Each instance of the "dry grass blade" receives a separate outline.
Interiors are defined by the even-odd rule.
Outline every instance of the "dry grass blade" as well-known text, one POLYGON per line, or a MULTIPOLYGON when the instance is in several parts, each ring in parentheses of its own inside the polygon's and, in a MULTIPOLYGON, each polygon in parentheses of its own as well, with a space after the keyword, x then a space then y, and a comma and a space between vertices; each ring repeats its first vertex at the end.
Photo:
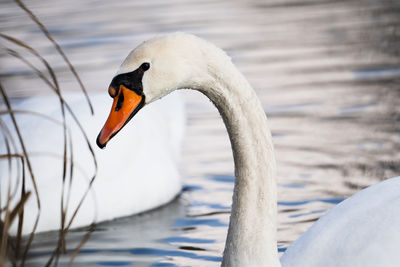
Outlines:
MULTIPOLYGON (((62 177, 63 185, 61 205, 62 207, 64 206, 63 202, 64 186, 67 170, 67 142, 66 129, 65 108, 64 104, 65 102, 61 95, 61 92, 57 80, 56 76, 53 70, 46 60, 34 49, 28 45, 21 41, 6 35, 1 35, 0 33, 0 37, 2 37, 13 43, 18 45, 26 49, 42 61, 42 62, 46 67, 52 78, 53 82, 52 84, 42 72, 23 57, 17 52, 11 49, 5 49, 9 54, 19 59, 29 66, 30 68, 34 70, 37 75, 44 81, 45 81, 47 85, 55 91, 59 98, 63 124, 63 136, 64 140, 63 153, 64 158, 63 165, 63 172, 62 177)), ((64 220, 62 220, 62 229, 64 226, 64 220)), ((61 210, 63 214, 64 213, 62 208, 61 210)), ((62 214, 62 218, 64 217, 62 214)))
POLYGON ((64 189, 65 183, 63 183, 63 192, 61 205, 62 213, 62 226, 60 232, 60 240, 64 242, 63 243, 59 245, 63 246, 61 248, 65 254, 66 252, 65 242, 65 238, 64 231, 66 222, 66 218, 70 200, 71 191, 71 187, 73 179, 74 171, 74 159, 73 146, 71 136, 71 134, 69 134, 69 147, 70 157, 69 155, 70 161, 69 180, 68 184, 69 186, 67 191, 67 195, 66 204, 64 207, 64 189))
MULTIPOLYGON (((70 185, 68 189, 67 196, 65 211, 67 211, 70 202, 71 192, 71 185, 73 180, 74 170, 74 158, 72 146, 72 141, 71 139, 69 143, 70 145, 70 162, 71 160, 70 170, 69 185, 70 185)), ((66 218, 64 216, 63 220, 64 224, 66 218)), ((69 136, 71 136, 70 134, 69 136)), ((65 213, 66 215, 66 212, 65 213)), ((63 226, 64 228, 64 225, 63 226)))
MULTIPOLYGON (((18 229, 16 238, 15 243, 16 243, 14 251, 15 257, 9 252, 9 258, 15 266, 15 258, 18 258, 20 249, 22 232, 23 218, 23 207, 31 193, 30 192, 26 193, 25 188, 25 166, 24 159, 23 155, 19 154, 10 154, 10 150, 7 155, 0 155, 0 159, 7 157, 15 158, 20 159, 21 163, 21 168, 17 168, 17 173, 16 177, 17 181, 13 192, 11 193, 10 198, 13 199, 18 191, 20 180, 22 180, 21 192, 21 196, 19 204, 18 203, 15 209, 14 208, 15 213, 11 212, 11 223, 17 214, 18 213, 19 218, 18 225, 18 229), (21 176, 20 169, 23 171, 21 176)), ((12 144, 13 151, 17 151, 16 145, 12 135, 7 127, 1 119, 0 121, 0 127, 5 138, 11 141, 11 146, 12 144)), ((1 111, 0 115, 8 114, 8 111, 1 111)))
MULTIPOLYGON (((47 263, 46 266, 51 266, 52 262, 55 261, 55 267, 58 263, 60 252, 65 252, 65 244, 62 242, 65 242, 65 238, 70 228, 72 223, 84 200, 88 194, 96 175, 94 175, 90 180, 89 185, 86 190, 78 205, 75 209, 73 213, 67 226, 65 227, 64 223, 66 222, 66 211, 68 210, 68 206, 70 194, 71 190, 68 190, 67 197, 67 206, 64 210, 62 216, 62 222, 63 224, 59 234, 59 241, 57 246, 47 263)), ((94 225, 92 224, 90 228, 81 241, 78 245, 71 257, 69 265, 71 266, 73 261, 79 252, 82 247, 86 242, 90 236, 90 235, 94 230, 94 225)), ((70 184, 71 184, 73 177, 73 151, 71 146, 70 150, 71 154, 70 157, 71 161, 70 184)), ((70 139, 70 145, 72 145, 72 141, 70 139)), ((96 171, 97 169, 97 163, 96 165, 96 171)))
POLYGON ((92 114, 94 113, 93 108, 86 90, 80 78, 75 69, 61 48, 46 28, 33 13, 31 10, 29 10, 21 0, 15 0, 17 3, 31 18, 39 27, 46 36, 53 44, 66 63, 77 80, 81 88, 84 93, 86 98, 92 114))
MULTIPOLYGON (((21 211, 23 207, 30 195, 30 192, 22 197, 15 207, 11 212, 10 210, 11 200, 13 199, 13 195, 11 193, 11 179, 12 175, 11 173, 12 167, 12 163, 11 159, 14 158, 21 159, 19 160, 23 161, 23 155, 11 153, 10 144, 7 135, 4 135, 4 142, 6 146, 6 155, 0 155, 0 159, 6 158, 8 162, 8 166, 10 178, 10 182, 8 183, 7 198, 7 202, 4 208, 1 212, 5 211, 5 217, 4 222, 0 222, 1 235, 0 266, 5 266, 7 255, 13 266, 16 266, 16 260, 14 255, 16 255, 16 247, 8 235, 8 231, 9 227, 16 217, 21 211)), ((19 247, 19 242, 17 239, 17 247, 19 247)))
MULTIPOLYGON (((67 228, 61 229, 59 234, 64 237, 59 239, 58 245, 52 254, 52 255, 48 262, 47 266, 50 266, 55 257, 57 257, 64 245, 60 242, 64 242, 65 237, 73 220, 72 217, 67 228)), ((46 120, 54 123, 61 126, 63 123, 47 115, 32 111, 20 110, 13 110, 13 114, 28 114, 40 117, 46 120)), ((85 235, 80 243, 76 249, 75 248, 74 254, 78 253, 81 247, 82 247, 89 237, 94 228, 91 226, 89 232, 85 235)), ((0 111, 0 116, 9 114, 9 111, 0 111)), ((69 202, 70 189, 68 190, 67 199, 67 206, 69 202)), ((73 167, 71 164, 70 184, 72 180, 72 171, 73 167)), ((85 198, 90 188, 89 186, 87 191, 83 197, 82 200, 85 198)), ((75 208, 74 216, 76 214, 80 207, 75 208)), ((94 180, 94 175, 90 181, 90 185, 94 180)), ((65 216, 67 208, 66 206, 63 216, 65 216)), ((70 139, 68 144, 72 145, 72 141, 70 139)), ((72 154, 70 160, 72 163, 73 161, 72 154)), ((21 160, 23 160, 23 156, 20 154, 21 160)), ((17 238, 17 248, 19 243, 17 238)), ((72 153, 72 149, 70 146, 70 150, 72 153)), ((10 155, 13 157, 18 155, 10 155)), ((16 248, 16 253, 18 251, 16 248)), ((75 258, 76 255, 72 257, 75 258)), ((0 154, 0 158, 2 157, 0 154)), ((70 136, 70 134, 67 135, 70 136)))
MULTIPOLYGON (((8 128, 4 123, 3 120, 0 119, 0 127, 4 136, 7 140, 11 146, 12 151, 16 151, 16 144, 12 135, 8 128)), ((22 176, 21 175, 20 168, 17 168, 17 175, 16 173, 17 181, 13 192, 11 192, 11 198, 14 198, 17 193, 19 185, 20 179, 18 178, 22 176)), ((21 165, 23 168, 24 164, 24 163, 22 155, 21 156, 21 165)), ((2 113, 0 110, 0 115, 2 115, 2 113)), ((24 173, 24 170, 21 171, 24 173)), ((12 159, 14 157, 13 155, 12 159)), ((1 204, 0 206, 1 208, 1 204)))
MULTIPOLYGON (((83 128, 78 119, 75 115, 72 110, 63 98, 60 92, 56 86, 51 83, 43 73, 24 58, 17 52, 11 49, 6 49, 10 55, 18 58, 34 70, 37 75, 50 87, 55 91, 62 102, 66 107, 73 119, 80 129, 81 133, 83 134, 94 161, 95 167, 95 172, 92 178, 86 194, 84 195, 86 196, 97 173, 97 162, 95 156, 94 151, 86 134, 83 128)), ((45 65, 52 77, 55 84, 57 84, 56 79, 54 72, 46 60, 35 50, 24 42, 3 34, 0 34, 0 36, 6 39, 11 41, 16 44, 26 48, 34 55, 38 57, 45 65)), ((80 207, 82 203, 80 203, 74 214, 72 218, 74 218, 80 207)), ((69 226, 72 222, 72 219, 69 224, 69 226)), ((80 201, 83 202, 84 198, 80 201)))
MULTIPOLYGON (((95 157, 93 148, 91 147, 90 142, 82 126, 70 107, 63 98, 58 87, 56 87, 56 79, 53 70, 44 58, 35 50, 28 45, 16 39, 0 35, 2 37, 28 49, 31 53, 39 58, 45 65, 53 78, 54 84, 49 80, 47 78, 44 73, 34 66, 17 52, 11 49, 5 49, 9 54, 19 59, 32 69, 50 88, 54 90, 59 98, 62 109, 64 136, 64 154, 62 194, 61 197, 61 208, 62 214, 61 213, 62 222, 61 220, 60 239, 58 245, 49 261, 51 264, 54 255, 58 255, 60 251, 64 251, 65 237, 75 217, 87 195, 97 174, 97 162, 95 157), (67 155, 66 127, 64 105, 75 122, 78 126, 85 139, 94 161, 95 168, 95 172, 84 195, 75 210, 66 228, 64 228, 66 224, 66 208, 65 210, 63 201, 64 199, 67 155)), ((73 170, 73 160, 71 160, 70 170, 73 170)), ((71 145, 70 150, 72 156, 72 147, 71 145)), ((72 175, 69 180, 72 181, 72 175)), ((72 141, 70 141, 70 142, 72 146, 72 141)))
MULTIPOLYGON (((59 92, 59 85, 54 71, 51 67, 49 63, 34 49, 23 41, 16 39, 8 35, 0 33, 0 37, 1 37, 17 45, 26 49, 35 56, 44 64, 50 75, 54 84, 54 85, 50 83, 48 79, 46 78, 45 82, 57 92, 58 90, 59 92)), ((9 50, 9 54, 11 50, 11 52, 15 52, 15 56, 21 59, 24 59, 18 53, 10 49, 9 50)), ((37 73, 40 72, 39 70, 37 73)), ((25 62, 27 62, 26 59, 25 62)))
MULTIPOLYGON (((65 239, 67 234, 67 231, 65 231, 65 225, 68 208, 68 199, 66 202, 66 206, 64 206, 64 202, 65 182, 65 176, 63 176, 62 190, 61 199, 61 228, 59 232, 59 238, 57 247, 55 251, 57 251, 56 256, 55 265, 58 265, 59 256, 60 252, 64 253, 65 255, 66 251, 66 243, 65 239)), ((69 132, 68 137, 69 135, 69 140, 70 164, 70 175, 69 184, 70 186, 72 181, 73 175, 73 171, 74 167, 73 162, 74 161, 73 156, 73 149, 72 144, 71 135, 69 132)), ((64 166, 66 165, 67 157, 67 155, 64 155, 64 166)), ((64 152, 65 150, 66 152, 66 146, 65 148, 64 152)), ((63 143, 66 145, 66 142, 63 143)), ((68 197, 69 193, 67 193, 68 197)), ((70 189, 70 187, 67 188, 70 189)), ((70 192, 70 190, 67 191, 70 192)), ((64 175, 66 174, 65 172, 64 175)))
MULTIPOLYGON (((17 233, 16 242, 16 248, 15 252, 16 258, 19 258, 19 255, 21 243, 22 231, 24 216, 24 210, 23 208, 19 211, 18 216, 19 214, 19 221, 17 233)), ((24 159, 22 156, 21 160, 22 164, 22 178, 21 195, 21 199, 24 199, 25 195, 27 194, 26 189, 26 184, 25 165, 24 159)))
MULTIPOLYGON (((6 214, 4 222, 0 222, 1 236, 0 264, 0 266, 5 266, 6 254, 14 267, 16 265, 16 259, 18 256, 18 252, 20 244, 20 240, 18 238, 15 243, 11 242, 13 241, 8 235, 8 229, 11 224, 14 220, 22 211, 26 202, 31 194, 29 191, 28 193, 24 193, 20 200, 12 211, 10 211, 10 202, 13 196, 8 195, 7 203, 5 208, 6 214)), ((9 162, 11 162, 11 158, 15 158, 19 159, 23 162, 23 155, 17 154, 11 154, 10 149, 6 155, 0 155, 0 159, 7 158, 9 162)), ((7 138, 5 141, 6 145, 8 143, 7 138)), ((11 168, 11 166, 8 167, 11 168)))
POLYGON ((50 74, 53 80, 54 84, 51 83, 43 73, 31 64, 15 51, 10 49, 6 49, 10 54, 18 58, 34 70, 37 75, 51 88, 56 92, 58 96, 63 102, 72 118, 78 126, 85 139, 94 161, 95 167, 95 172, 94 177, 97 173, 97 163, 93 148, 90 144, 89 138, 87 136, 81 124, 76 116, 68 104, 63 98, 58 89, 58 83, 54 71, 46 60, 34 49, 25 43, 12 37, 5 35, 0 33, 0 37, 4 38, 18 45, 27 49, 34 55, 43 62, 50 74))
MULTIPOLYGON (((62 123, 59 121, 49 116, 38 112, 32 111, 22 110, 18 110, 14 109, 13 112, 15 114, 29 114, 35 116, 41 117, 41 118, 52 122, 58 125, 62 126, 62 123)), ((7 111, 0 111, 0 116, 3 115, 7 115, 10 113, 7 111)))
POLYGON ((19 202, 10 214, 10 222, 14 222, 13 221, 16 217, 22 210, 26 202, 29 198, 31 196, 31 192, 26 192, 21 198, 19 202))
MULTIPOLYGON (((11 117, 18 136, 19 141, 21 145, 24 155, 26 158, 28 169, 31 175, 31 179, 32 179, 36 196, 37 203, 38 209, 38 213, 35 221, 34 226, 24 252, 21 265, 23 266, 26 258, 26 256, 34 237, 34 233, 36 230, 40 216, 40 212, 41 208, 40 203, 40 199, 37 187, 36 181, 25 146, 12 110, 6 94, 1 86, 2 94, 7 106, 8 112, 11 117)), ((1 37, 27 49, 30 52, 40 59, 44 64, 48 70, 53 80, 54 84, 51 83, 41 71, 36 68, 28 61, 26 59, 19 55, 19 53, 11 49, 5 49, 11 55, 18 58, 34 70, 37 75, 42 78, 45 82, 59 94, 59 89, 57 80, 53 70, 44 58, 35 50, 28 45, 23 42, 9 36, 2 34, 0 36, 1 37)), ((18 245, 21 238, 22 229, 23 221, 23 209, 20 215, 20 219, 18 229, 17 241, 18 245)), ((25 184, 24 182, 21 193, 23 199, 25 192, 25 184)), ((62 108, 63 114, 64 116, 63 100, 60 100, 62 108)), ((64 169, 67 167, 65 165, 64 169)), ((65 119, 64 122, 65 125, 65 119)))
MULTIPOLYGON (((6 257, 8 250, 8 245, 9 243, 8 230, 10 223, 11 219, 10 218, 10 212, 9 210, 11 198, 10 194, 11 192, 11 178, 8 184, 7 195, 7 199, 5 208, 5 212, 4 221, 2 224, 1 244, 1 248, 0 253, 0 266, 4 266, 6 261, 6 257)), ((9 143, 6 137, 4 137, 4 138, 5 143, 7 151, 6 157, 7 156, 8 166, 10 177, 11 175, 11 167, 12 169, 11 160, 11 156, 10 150, 9 143)))
MULTIPOLYGON (((11 106, 4 88, 0 85, 0 90, 7 108, 7 111, 0 111, 0 115, 7 114, 11 117, 12 123, 18 136, 18 140, 23 151, 21 159, 23 168, 21 197, 20 204, 14 209, 14 213, 8 215, 8 222, 13 220, 18 213, 20 219, 18 227, 17 246, 18 249, 21 238, 23 215, 23 205, 28 197, 28 195, 25 191, 25 163, 29 171, 37 198, 38 208, 38 214, 32 231, 26 244, 22 259, 21 266, 25 264, 27 254, 33 240, 41 210, 39 196, 35 179, 28 154, 20 133, 14 114, 19 113, 28 113, 40 116, 53 121, 62 125, 63 129, 64 144, 63 149, 63 165, 62 184, 61 207, 61 228, 59 234, 58 244, 55 249, 47 264, 48 267, 53 263, 57 265, 60 252, 66 252, 65 245, 65 238, 82 204, 89 192, 97 174, 97 162, 94 151, 84 130, 81 124, 68 104, 61 95, 61 91, 54 71, 48 62, 34 49, 24 42, 7 35, 0 33, 0 37, 16 45, 25 49, 41 61, 46 68, 51 78, 49 79, 46 74, 16 51, 11 49, 5 49, 10 55, 19 59, 35 72, 35 74, 47 84, 56 94, 59 100, 62 117, 62 123, 42 114, 29 111, 16 110, 12 110, 11 106), (69 208, 69 203, 71 191, 70 187, 72 183, 74 171, 73 155, 71 135, 66 124, 66 113, 68 113, 79 128, 86 142, 94 163, 94 173, 84 194, 67 222, 67 212, 69 208), (66 182, 67 170, 69 170, 69 186, 66 190, 66 182), (64 204, 65 196, 66 191, 66 204, 64 204), (68 162, 68 155, 70 159, 68 162)), ((61 55, 80 85, 84 93, 92 114, 93 114, 93 109, 86 90, 76 71, 60 47, 42 23, 38 19, 25 5, 21 0, 15 0, 18 5, 24 10, 39 27, 45 35, 52 43, 60 55, 61 55)), ((75 250, 70 262, 72 262, 83 245, 89 237, 92 230, 90 230, 83 238, 79 245, 75 250)), ((9 212, 9 208, 4 211, 9 212)))
POLYGON ((90 235, 95 229, 94 225, 92 224, 89 229, 88 231, 82 239, 81 241, 76 248, 73 253, 71 257, 69 262, 69 266, 72 266, 73 262, 81 249, 83 246, 88 240, 90 236, 90 235))
MULTIPOLYGON (((37 68, 22 56, 16 51, 12 49, 6 48, 5 49, 10 55, 15 57, 19 59, 32 69, 48 86, 53 89, 56 93, 59 92, 58 88, 50 82, 49 78, 48 80, 44 73, 37 68)), ((57 82, 56 79, 52 80, 56 83, 57 82)), ((1 33, 0 35, 1 37, 1 33)))
POLYGON ((31 244, 33 240, 35 230, 36 230, 38 224, 40 213, 41 206, 39 196, 39 194, 34 173, 33 170, 28 153, 26 149, 25 143, 22 136, 10 103, 7 95, 0 82, 0 91, 9 113, 14 127, 17 134, 18 139, 23 152, 23 155, 26 161, 26 165, 30 174, 32 183, 34 190, 35 193, 37 197, 36 201, 38 209, 38 214, 36 217, 35 222, 33 228, 32 234, 31 234, 27 244, 27 248, 25 249, 24 254, 22 261, 22 265, 24 265, 24 263, 27 253, 27 251, 31 244))

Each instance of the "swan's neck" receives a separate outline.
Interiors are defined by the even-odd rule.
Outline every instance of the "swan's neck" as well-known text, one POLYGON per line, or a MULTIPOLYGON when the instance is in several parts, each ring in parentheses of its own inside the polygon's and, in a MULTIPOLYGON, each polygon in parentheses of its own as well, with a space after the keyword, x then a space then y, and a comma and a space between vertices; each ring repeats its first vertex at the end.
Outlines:
POLYGON ((235 163, 235 182, 231 215, 222 266, 280 266, 277 251, 276 225, 277 209, 275 170, 275 162, 271 134, 267 124, 267 119, 261 104, 254 91, 240 72, 236 69, 227 56, 216 53, 208 61, 215 60, 215 66, 208 63, 207 72, 207 81, 200 82, 201 86, 200 90, 215 104, 223 119, 229 134, 235 163))

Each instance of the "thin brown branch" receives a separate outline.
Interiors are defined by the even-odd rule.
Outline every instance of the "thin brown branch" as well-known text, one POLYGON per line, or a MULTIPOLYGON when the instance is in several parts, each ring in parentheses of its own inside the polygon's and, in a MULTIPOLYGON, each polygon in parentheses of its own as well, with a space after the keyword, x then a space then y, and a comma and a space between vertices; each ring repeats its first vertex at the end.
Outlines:
POLYGON ((15 0, 17 3, 31 18, 39 27, 45 35, 53 44, 68 66, 78 82, 86 98, 92 114, 94 114, 93 108, 86 89, 85 88, 80 78, 75 69, 65 54, 62 49, 54 39, 47 29, 39 20, 33 13, 31 10, 26 7, 24 3, 20 0, 15 0))
POLYGON ((7 108, 10 114, 11 119, 17 134, 19 142, 21 146, 23 153, 24 157, 26 160, 27 167, 29 171, 34 190, 35 193, 37 197, 36 201, 38 209, 38 213, 36 217, 34 225, 25 249, 21 265, 25 265, 24 264, 28 250, 33 240, 34 234, 38 225, 40 214, 41 207, 40 203, 39 194, 34 174, 33 170, 28 153, 26 149, 25 144, 23 139, 15 117, 10 103, 7 95, 0 82, 0 91, 7 108))
POLYGON ((37 57, 45 66, 51 76, 54 83, 54 89, 57 90, 56 88, 59 88, 58 80, 57 79, 53 69, 51 67, 49 63, 34 49, 23 41, 17 39, 5 34, 0 33, 0 37, 1 37, 17 45, 26 49, 31 53, 37 57))
MULTIPOLYGON (((8 49, 8 53, 18 58, 26 64, 52 89, 53 89, 59 98, 62 115, 62 121, 64 137, 63 170, 63 180, 61 202, 61 227, 58 245, 55 251, 57 258, 55 264, 57 264, 60 250, 65 250, 65 237, 76 215, 88 193, 97 174, 97 161, 93 149, 90 144, 89 140, 82 126, 73 112, 62 96, 55 73, 48 62, 34 49, 25 43, 12 37, 0 33, 1 37, 17 45, 26 49, 40 60, 45 66, 51 77, 52 82, 47 78, 45 74, 14 50, 8 49), (68 205, 71 190, 68 187, 67 196, 67 204, 64 206, 65 192, 65 186, 67 170, 68 155, 69 153, 71 158, 69 168, 70 173, 69 182, 70 187, 72 183, 74 165, 73 161, 72 140, 70 139, 69 148, 67 145, 67 128, 65 114, 66 109, 68 111, 79 128, 86 141, 94 162, 95 170, 88 187, 75 210, 66 227, 66 217, 68 209, 68 205)), ((77 80, 85 96, 91 111, 93 115, 93 108, 86 90, 75 69, 70 62, 63 51, 45 27, 32 12, 25 5, 21 0, 15 0, 20 7, 24 10, 39 27, 46 36, 53 44, 66 63, 77 80)), ((34 227, 27 244, 21 264, 23 266, 26 258, 27 252, 33 239, 34 233, 37 227, 38 220, 40 213, 40 203, 36 185, 29 159, 14 117, 14 113, 25 111, 16 111, 12 110, 8 100, 5 99, 7 107, 7 112, 0 112, 4 114, 9 113, 11 117, 19 139, 27 165, 33 181, 35 192, 37 197, 39 213, 36 220, 34 227)), ((75 250, 74 255, 76 255, 88 238, 91 232, 90 230, 85 236, 82 241, 75 250)), ((20 215, 19 234, 19 238, 22 230, 23 208, 19 208, 17 213, 20 215)), ((25 191, 25 173, 23 173, 23 188, 21 194, 21 201, 27 197, 25 191)), ((7 98, 6 92, 0 87, 3 98, 7 98)), ((51 264, 54 254, 53 254, 47 264, 51 264)), ((76 257, 72 256, 71 262, 76 257)), ((16 216, 13 214, 12 219, 16 216)))
POLYGON ((72 266, 73 262, 81 249, 88 240, 91 234, 95 229, 94 224, 92 224, 89 229, 88 231, 82 239, 80 243, 78 245, 74 251, 70 259, 69 264, 68 266, 72 266))

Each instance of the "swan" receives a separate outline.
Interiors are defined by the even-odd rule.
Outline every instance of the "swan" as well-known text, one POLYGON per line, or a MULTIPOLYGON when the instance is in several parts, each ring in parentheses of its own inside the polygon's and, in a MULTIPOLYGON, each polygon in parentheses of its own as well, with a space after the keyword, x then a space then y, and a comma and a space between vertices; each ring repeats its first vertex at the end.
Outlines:
MULTIPOLYGON (((277 243, 277 201, 274 152, 271 135, 262 106, 251 86, 223 51, 212 44, 195 36, 182 33, 175 33, 146 41, 133 50, 127 57, 109 86, 109 94, 114 99, 110 114, 97 138, 97 143, 100 148, 104 148, 112 137, 116 135, 141 108, 178 89, 192 89, 200 91, 212 101, 221 114, 230 138, 235 166, 235 180, 231 216, 221 266, 239 266, 243 267, 272 266, 327 266, 400 266, 400 254, 397 250, 400 243, 400 177, 386 181, 362 191, 339 205, 321 219, 288 249, 281 262, 278 256, 277 243)), ((135 153, 134 146, 131 153, 135 153)))
MULTIPOLYGON (((96 153, 98 169, 94 182, 71 226, 73 228, 89 225, 94 221, 99 222, 146 211, 167 203, 176 197, 181 191, 181 183, 178 168, 180 145, 184 130, 185 120, 183 99, 178 93, 137 115, 138 125, 124 129, 127 135, 111 145, 109 153, 96 153), (135 153, 131 153, 127 147, 135 147, 135 153)), ((41 232, 59 229, 61 225, 60 204, 62 181, 63 143, 62 124, 28 113, 16 113, 16 118, 30 156, 39 192, 41 208, 39 220, 36 232, 41 232)), ((77 125, 67 115, 67 120, 73 144, 74 175, 69 201, 67 221, 71 218, 73 212, 84 195, 94 171, 94 164, 86 142, 77 125)), ((103 92, 95 92, 90 94, 95 114, 91 116, 87 103, 80 92, 67 92, 62 95, 79 119, 91 142, 92 147, 96 147, 95 141, 98 130, 102 125, 108 112, 103 107, 110 104, 110 98, 103 92)), ((12 104, 14 110, 31 111, 49 116, 61 122, 61 115, 58 98, 54 95, 38 95, 12 104)), ((38 211, 35 193, 31 195, 25 206, 23 234, 28 234, 32 231, 38 211)), ((6 203, 8 184, 8 169, 6 160, 1 160, 0 165, 1 204, 6 203)), ((0 117, 12 131, 13 127, 8 116, 0 117)), ((26 178, 27 190, 34 192, 30 178, 26 178)), ((10 234, 15 235, 17 231, 17 222, 10 227, 10 234)), ((10 187, 14 188, 22 183, 13 179, 10 187)), ((17 194, 11 207, 19 200, 19 194, 17 194)), ((4 154, 5 146, 1 145, 0 149, 4 154)), ((14 165, 14 170, 19 166, 14 165)))

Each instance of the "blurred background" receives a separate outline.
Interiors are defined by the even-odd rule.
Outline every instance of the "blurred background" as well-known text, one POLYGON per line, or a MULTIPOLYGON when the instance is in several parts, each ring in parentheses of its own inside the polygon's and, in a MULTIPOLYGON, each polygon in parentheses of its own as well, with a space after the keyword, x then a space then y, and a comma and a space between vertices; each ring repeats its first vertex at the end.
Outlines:
MULTIPOLYGON (((89 92, 105 92, 119 66, 130 51, 144 40, 159 35, 177 31, 192 33, 208 40, 225 50, 239 69, 253 86, 262 102, 272 130, 278 167, 279 251, 282 252, 315 221, 333 206, 366 186, 400 175, 400 2, 387 0, 272 0, 162 1, 158 0, 138 1, 124 1, 30 0, 25 3, 39 18, 67 54, 89 92)), ((219 266, 226 236, 234 178, 232 154, 227 133, 216 109, 204 96, 196 92, 186 90, 181 93, 185 100, 187 127, 182 149, 180 168, 184 189, 181 195, 170 204, 148 213, 99 224, 75 260, 74 266, 219 266)), ((0 0, 0 32, 27 42, 41 53, 53 66, 64 92, 79 90, 79 86, 62 59, 28 16, 12 0, 0 0)), ((23 99, 49 93, 41 80, 27 67, 1 49, 0 54, 0 80, 11 99, 23 99)), ((28 257, 29 266, 42 266, 53 250, 56 232, 36 235, 28 257)), ((86 232, 86 228, 70 232, 68 244, 77 245, 86 232)), ((62 256, 60 265, 67 264, 68 256, 62 256)))

